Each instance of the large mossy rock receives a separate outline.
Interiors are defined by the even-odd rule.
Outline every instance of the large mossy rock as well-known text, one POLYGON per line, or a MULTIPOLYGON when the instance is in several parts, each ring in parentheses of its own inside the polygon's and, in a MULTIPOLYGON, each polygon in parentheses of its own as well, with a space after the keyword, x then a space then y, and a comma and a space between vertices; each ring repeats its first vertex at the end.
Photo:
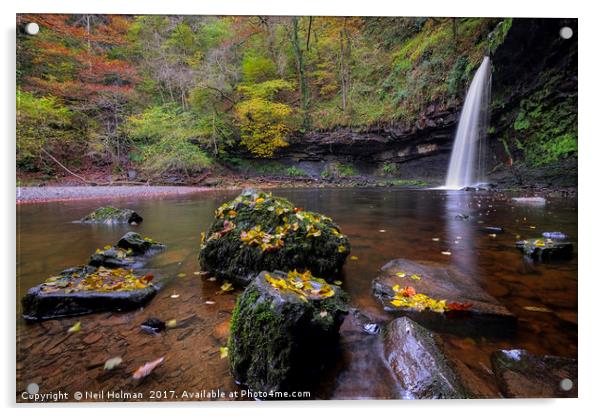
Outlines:
POLYGON ((553 356, 544 356, 532 354, 525 350, 517 349, 513 350, 500 350, 493 353, 491 359, 493 369, 500 388, 505 397, 518 398, 544 398, 577 397, 578 393, 577 375, 578 371, 576 359, 553 356))
POLYGON ((102 249, 97 249, 95 253, 90 257, 89 265, 96 267, 119 268, 135 268, 140 267, 146 258, 165 249, 165 245, 153 240, 148 237, 143 237, 139 234, 134 232, 128 232, 122 237, 115 246, 107 246, 102 249))
POLYGON ((132 225, 138 224, 142 222, 143 218, 133 210, 129 209, 110 207, 100 207, 84 217, 80 221, 83 223, 92 223, 113 224, 126 223, 132 225))
POLYGON ((29 289, 27 293, 22 300, 23 316, 25 320, 33 321, 79 315, 103 311, 120 311, 136 309, 142 306, 153 298, 159 287, 150 281, 154 278, 151 274, 135 273, 131 270, 98 268, 90 266, 80 266, 65 270, 56 276, 52 276, 43 283, 29 289))
POLYGON ((206 235, 203 233, 199 261, 202 267, 220 278, 230 280, 244 287, 262 270, 310 270, 313 274, 330 280, 336 276, 341 270, 350 250, 349 241, 332 219, 320 214, 304 211, 283 198, 275 197, 271 194, 252 190, 246 190, 234 200, 220 206, 215 213, 215 218, 206 235))
POLYGON ((418 262, 402 259, 397 259, 389 262, 381 268, 379 275, 373 281, 373 292, 386 311, 409 316, 419 323, 433 330, 457 333, 462 335, 485 334, 500 335, 514 330, 516 325, 516 316, 493 297, 484 291, 473 278, 450 267, 443 267, 435 263, 425 262, 418 262))
POLYGON ((534 238, 516 242, 516 247, 520 249, 526 257, 541 261, 570 259, 573 252, 573 243, 570 242, 560 241, 560 239, 544 238, 534 238))
POLYGON ((334 360, 339 335, 338 331, 348 311, 346 294, 339 288, 309 274, 274 272, 264 272, 259 274, 239 297, 232 318, 229 345, 229 357, 232 374, 237 381, 253 390, 262 392, 308 390, 318 381, 320 373, 334 360))
POLYGON ((460 399, 473 397, 463 383, 453 364, 445 355, 442 350, 440 338, 407 317, 403 317, 393 320, 387 327, 384 340, 384 349, 385 359, 409 398, 418 399, 460 399))

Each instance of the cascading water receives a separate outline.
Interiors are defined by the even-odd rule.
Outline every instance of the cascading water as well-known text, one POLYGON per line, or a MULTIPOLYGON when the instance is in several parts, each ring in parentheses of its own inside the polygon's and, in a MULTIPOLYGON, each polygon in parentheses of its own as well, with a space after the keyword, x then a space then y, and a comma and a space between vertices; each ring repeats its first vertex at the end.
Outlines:
POLYGON ((485 154, 486 146, 484 142, 489 120, 489 107, 491 84, 491 66, 490 57, 486 56, 476 73, 470 86, 464 103, 455 137, 450 163, 448 168, 445 189, 459 189, 481 183, 485 181, 485 154))

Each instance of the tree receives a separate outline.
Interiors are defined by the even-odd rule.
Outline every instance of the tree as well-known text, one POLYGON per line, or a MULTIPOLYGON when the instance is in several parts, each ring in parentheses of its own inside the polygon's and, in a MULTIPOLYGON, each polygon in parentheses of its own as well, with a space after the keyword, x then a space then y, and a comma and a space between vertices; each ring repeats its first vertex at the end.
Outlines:
POLYGON ((243 144, 254 156, 266 158, 273 156, 278 149, 288 146, 286 139, 291 127, 290 118, 292 111, 291 107, 283 103, 273 102, 277 93, 284 91, 290 91, 294 88, 293 84, 284 80, 279 79, 249 86, 240 86, 239 90, 245 98, 235 106, 235 112, 241 133, 241 140, 243 144))

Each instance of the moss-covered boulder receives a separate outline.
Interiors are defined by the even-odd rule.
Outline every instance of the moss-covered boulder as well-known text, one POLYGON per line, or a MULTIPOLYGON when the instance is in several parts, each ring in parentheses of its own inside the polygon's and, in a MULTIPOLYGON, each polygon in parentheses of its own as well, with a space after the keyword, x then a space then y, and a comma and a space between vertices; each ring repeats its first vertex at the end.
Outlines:
POLYGON ((134 232, 128 232, 121 238, 115 246, 106 246, 102 249, 97 249, 95 253, 90 257, 89 265, 97 267, 103 266, 109 268, 136 268, 140 266, 147 257, 157 253, 165 249, 165 245, 153 240, 148 237, 143 237, 139 234, 134 232))
POLYGON ((259 192, 254 190, 246 190, 235 199, 220 206, 215 213, 215 219, 207 233, 203 233, 199 261, 202 267, 220 278, 230 280, 245 287, 261 270, 310 270, 315 276, 326 276, 334 278, 341 270, 350 250, 349 240, 331 219, 321 214, 305 211, 283 198, 275 197, 270 193, 259 192))
POLYGON ((148 273, 136 273, 130 269, 108 269, 103 267, 79 266, 65 270, 57 275, 49 277, 41 284, 31 288, 22 300, 23 316, 26 320, 40 320, 79 315, 102 311, 119 311, 139 308, 155 296, 158 286, 153 283, 153 275, 148 273))
POLYGON ((229 357, 232 374, 237 381, 257 392, 310 390, 329 363, 333 363, 339 335, 338 331, 348 311, 346 294, 337 286, 329 284, 324 280, 315 278, 308 272, 302 274, 295 271, 289 273, 264 271, 258 275, 239 297, 232 318, 229 345, 229 357))
POLYGON ((534 238, 516 242, 516 247, 520 249, 526 257, 541 261, 560 260, 571 258, 573 251, 573 243, 550 238, 534 238))
POLYGON ((113 224, 126 223, 132 225, 140 224, 144 219, 134 211, 130 209, 110 207, 108 207, 101 207, 82 218, 80 221, 84 223, 92 223, 113 224))

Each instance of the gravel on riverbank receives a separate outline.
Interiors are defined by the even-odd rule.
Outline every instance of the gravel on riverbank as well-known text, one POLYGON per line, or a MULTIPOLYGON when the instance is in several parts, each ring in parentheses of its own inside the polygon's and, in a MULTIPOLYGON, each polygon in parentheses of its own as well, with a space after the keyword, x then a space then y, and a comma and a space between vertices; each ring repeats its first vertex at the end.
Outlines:
POLYGON ((17 204, 35 203, 73 200, 96 199, 134 198, 157 197, 171 195, 183 195, 207 191, 213 189, 208 187, 190 187, 168 186, 83 186, 53 187, 45 186, 43 187, 17 187, 16 196, 16 200, 17 204))

